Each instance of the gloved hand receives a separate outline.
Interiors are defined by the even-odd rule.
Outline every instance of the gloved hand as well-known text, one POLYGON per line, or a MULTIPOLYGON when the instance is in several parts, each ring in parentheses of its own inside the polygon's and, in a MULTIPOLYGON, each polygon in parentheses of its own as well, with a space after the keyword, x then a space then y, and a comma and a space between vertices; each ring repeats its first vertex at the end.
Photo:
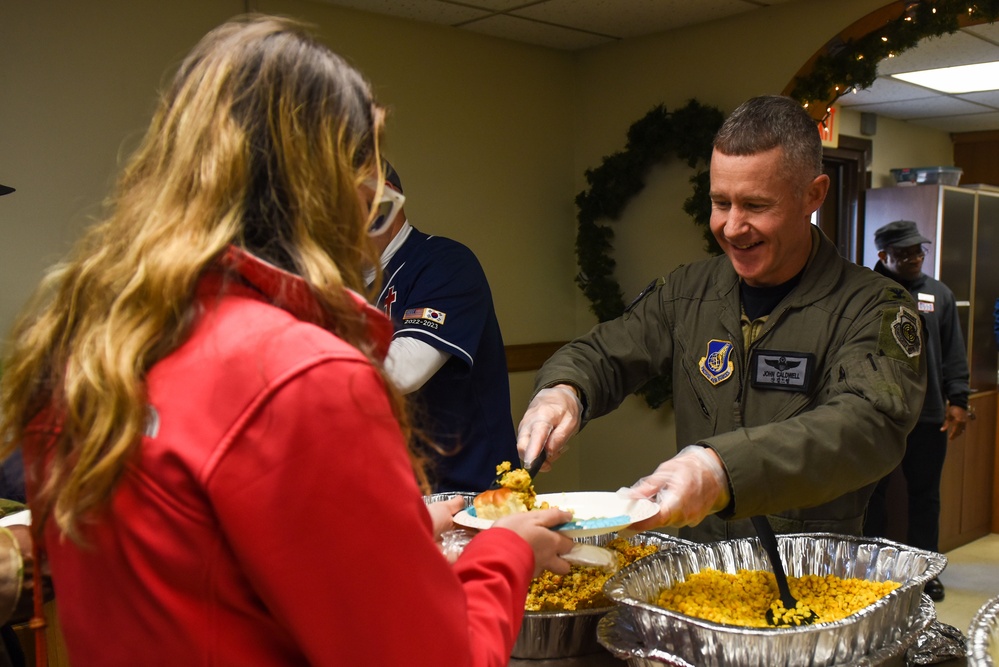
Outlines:
POLYGON ((695 525, 709 515, 725 508, 728 504, 730 496, 727 474, 717 454, 711 449, 696 444, 686 447, 672 458, 662 463, 651 475, 642 478, 631 487, 618 491, 624 496, 634 498, 647 498, 659 504, 660 508, 658 515, 632 525, 629 529, 639 531, 664 525, 679 526, 695 525))
POLYGON ((582 404, 574 389, 566 385, 556 385, 541 390, 533 398, 518 427, 517 446, 521 460, 528 467, 541 451, 544 446, 547 450, 547 460, 540 469, 545 472, 551 469, 551 464, 563 454, 567 446, 565 441, 579 430, 582 411, 582 404))

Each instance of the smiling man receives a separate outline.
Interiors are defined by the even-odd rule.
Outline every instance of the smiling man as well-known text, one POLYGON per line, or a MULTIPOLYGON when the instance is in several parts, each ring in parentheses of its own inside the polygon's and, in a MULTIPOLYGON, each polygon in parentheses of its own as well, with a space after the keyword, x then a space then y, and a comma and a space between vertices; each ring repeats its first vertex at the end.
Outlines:
POLYGON ((866 505, 876 482, 902 460, 906 435, 918 417, 925 387, 920 324, 915 302, 898 284, 846 260, 809 220, 826 196, 830 181, 822 172, 822 148, 816 125, 800 105, 787 97, 768 96, 751 99, 730 115, 716 137, 710 169, 711 228, 725 255, 679 267, 667 277, 656 280, 616 319, 599 325, 558 351, 537 373, 535 395, 518 428, 518 450, 528 462, 546 448, 549 468, 564 450, 569 437, 589 420, 610 412, 646 381, 659 374, 672 374, 677 441, 682 450, 632 486, 627 493, 659 502, 660 514, 633 527, 679 526, 683 538, 706 541, 756 535, 748 517, 767 514, 776 532, 826 532, 861 535, 866 505))

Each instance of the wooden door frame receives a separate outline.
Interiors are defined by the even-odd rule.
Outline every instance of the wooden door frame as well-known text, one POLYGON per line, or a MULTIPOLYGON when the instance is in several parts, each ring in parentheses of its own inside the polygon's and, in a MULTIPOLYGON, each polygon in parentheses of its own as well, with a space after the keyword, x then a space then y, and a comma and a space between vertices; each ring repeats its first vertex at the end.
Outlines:
POLYGON ((837 147, 823 149, 823 164, 833 163, 842 168, 844 178, 835 192, 831 191, 827 196, 827 202, 819 209, 820 227, 824 229, 834 228, 836 232, 830 236, 845 257, 856 263, 863 263, 863 240, 860 232, 864 215, 864 194, 871 185, 871 175, 869 169, 871 164, 873 148, 873 140, 845 135, 840 135, 837 147), (839 215, 834 225, 824 224, 823 215, 829 215, 831 207, 835 205, 839 215))

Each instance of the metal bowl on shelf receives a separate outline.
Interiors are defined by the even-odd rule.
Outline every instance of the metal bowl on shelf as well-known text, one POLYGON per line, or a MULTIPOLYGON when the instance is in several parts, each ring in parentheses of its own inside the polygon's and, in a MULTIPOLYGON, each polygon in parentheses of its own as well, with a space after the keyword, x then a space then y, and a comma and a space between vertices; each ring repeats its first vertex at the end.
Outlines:
POLYGON ((986 602, 976 613, 971 622, 967 635, 967 667, 999 667, 999 595, 986 602))
POLYGON ((699 667, 719 667, 736 664, 742 667, 825 667, 854 664, 879 651, 897 645, 920 618, 923 586, 945 568, 946 557, 883 539, 814 533, 777 536, 788 576, 815 574, 880 581, 893 580, 901 585, 885 597, 842 620, 788 628, 754 628, 716 623, 668 610, 654 604, 661 591, 685 580, 687 576, 708 568, 735 574, 739 569, 770 570, 768 558, 756 537, 705 544, 688 544, 643 559, 619 571, 605 584, 606 595, 629 610, 639 638, 646 647, 699 667))
MULTIPOLYGON (((512 651, 512 658, 536 660, 568 658, 587 655, 604 651, 597 639, 597 626, 601 618, 615 607, 611 605, 606 607, 569 611, 526 611, 519 634, 512 651)), ((663 533, 649 531, 632 536, 627 540, 634 545, 653 544, 659 546, 659 554, 691 543, 663 533)), ((602 535, 576 538, 576 542, 601 546, 618 536, 616 532, 602 535)))

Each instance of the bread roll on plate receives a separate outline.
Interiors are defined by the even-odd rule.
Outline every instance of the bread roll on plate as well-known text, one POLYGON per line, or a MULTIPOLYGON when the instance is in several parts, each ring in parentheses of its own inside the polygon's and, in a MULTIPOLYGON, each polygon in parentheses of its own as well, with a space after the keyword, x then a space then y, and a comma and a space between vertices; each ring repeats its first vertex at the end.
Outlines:
POLYGON ((477 517, 487 520, 494 520, 507 515, 518 512, 524 512, 529 510, 520 494, 509 488, 504 487, 488 490, 481 493, 474 498, 473 503, 477 517))

